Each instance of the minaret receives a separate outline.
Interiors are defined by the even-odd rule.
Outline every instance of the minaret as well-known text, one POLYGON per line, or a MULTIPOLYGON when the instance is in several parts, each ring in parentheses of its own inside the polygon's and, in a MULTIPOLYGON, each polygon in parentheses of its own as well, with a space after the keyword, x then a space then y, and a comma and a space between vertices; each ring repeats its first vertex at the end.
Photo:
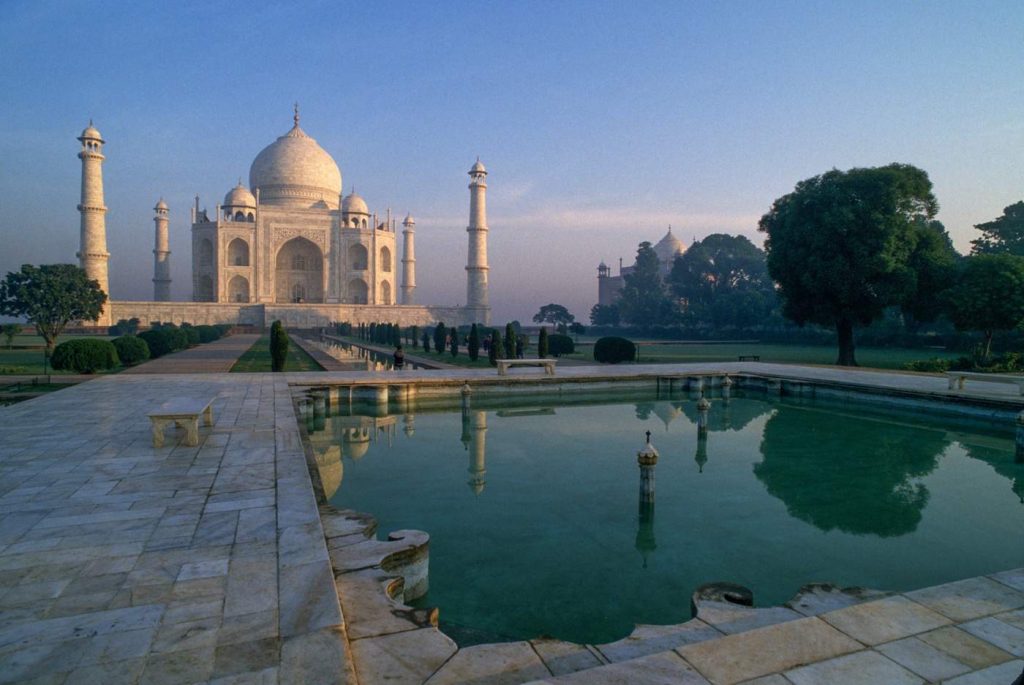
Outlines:
POLYGON ((478 159, 468 173, 471 179, 469 186, 470 192, 470 220, 467 229, 469 236, 469 244, 467 269, 467 306, 473 319, 489 325, 490 321, 490 312, 488 292, 487 226, 486 215, 486 181, 487 171, 478 159))
POLYGON ((407 214, 403 222, 403 238, 404 238, 402 263, 403 267, 402 295, 401 305, 414 305, 414 292, 416 287, 415 278, 415 254, 414 243, 415 221, 411 214, 407 214))
POLYGON ((154 301, 163 302, 170 301, 170 286, 171 282, 169 258, 170 257, 168 225, 169 221, 168 212, 168 207, 162 197, 154 208, 155 214, 154 219, 155 229, 154 268, 154 301))
MULTIPOLYGON (((77 139, 81 142, 82 146, 78 156, 82 161, 81 200, 77 208, 81 213, 79 258, 81 267, 89 278, 98 282, 101 290, 109 296, 108 260, 109 256, 106 246, 105 215, 107 209, 104 204, 102 172, 102 163, 105 159, 101 149, 105 142, 90 120, 89 125, 77 139)), ((104 311, 97 323, 103 324, 110 313, 104 311)))

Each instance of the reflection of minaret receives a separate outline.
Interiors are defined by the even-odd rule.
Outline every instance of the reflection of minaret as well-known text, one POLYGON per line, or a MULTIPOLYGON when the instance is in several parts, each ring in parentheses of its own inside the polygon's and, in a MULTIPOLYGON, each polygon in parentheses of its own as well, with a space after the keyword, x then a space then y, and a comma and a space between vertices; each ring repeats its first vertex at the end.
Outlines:
POLYGON ((637 459, 640 472, 640 485, 638 501, 639 523, 635 541, 635 548, 641 553, 643 560, 643 568, 647 567, 648 555, 656 549, 656 544, 653 527, 654 517, 655 489, 655 482, 654 471, 659 457, 659 453, 650 442, 650 431, 646 431, 647 440, 643 449, 637 453, 637 459))
POLYGON ((697 449, 694 459, 699 468, 699 472, 703 473, 703 466, 708 462, 707 447, 707 437, 706 433, 702 435, 698 434, 697 449))
POLYGON ((699 472, 702 473, 704 464, 708 462, 707 449, 708 427, 708 421, 710 406, 710 402, 702 395, 697 404, 698 413, 697 430, 697 448, 695 460, 699 468, 699 472))
POLYGON ((467 482, 478 496, 483 491, 485 483, 486 437, 487 426, 486 419, 486 411, 473 411, 471 415, 471 431, 469 472, 472 478, 467 482))
POLYGON ((469 188, 471 192, 470 219, 467 229, 469 236, 469 247, 467 265, 467 306, 474 320, 490 324, 490 311, 488 291, 488 272, 487 241, 488 229, 486 215, 486 180, 487 172, 478 158, 470 171, 471 182, 469 188))
POLYGON ((411 437, 415 434, 415 414, 409 413, 404 415, 403 419, 404 423, 404 435, 411 437))

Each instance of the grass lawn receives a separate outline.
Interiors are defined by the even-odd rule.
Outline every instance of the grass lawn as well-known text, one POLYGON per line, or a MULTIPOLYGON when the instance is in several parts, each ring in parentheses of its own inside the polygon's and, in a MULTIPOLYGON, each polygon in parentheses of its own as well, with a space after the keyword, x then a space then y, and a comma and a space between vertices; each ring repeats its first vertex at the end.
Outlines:
MULTIPOLYGON (((836 362, 837 348, 832 346, 769 344, 756 343, 746 344, 670 344, 640 344, 639 349, 639 363, 668 363, 736 361, 739 355, 759 355, 762 362, 831 365, 836 362)), ((856 352, 857 361, 863 367, 887 369, 901 369, 907 362, 935 358, 958 358, 965 353, 944 350, 924 348, 895 348, 857 347, 856 352)), ((587 346, 571 355, 566 355, 567 359, 592 360, 592 346, 587 346)))
MULTIPOLYGON (((268 332, 259 338, 238 360, 230 370, 232 372, 271 372, 271 358, 269 349, 270 337, 268 332)), ((285 365, 285 371, 320 371, 324 370, 315 360, 293 342, 290 342, 285 365)))
MULTIPOLYGON (((12 349, 8 349, 6 342, 6 337, 0 336, 0 377, 5 374, 36 375, 44 373, 43 358, 44 342, 41 337, 34 335, 17 335, 13 340, 12 349)), ((109 336, 84 336, 62 335, 58 337, 58 344, 65 341, 81 337, 95 338, 105 340, 114 339, 109 336)), ((69 374, 76 374, 76 371, 54 371, 48 365, 46 372, 54 375, 69 374)), ((104 373, 111 373, 121 370, 118 368, 104 373)))

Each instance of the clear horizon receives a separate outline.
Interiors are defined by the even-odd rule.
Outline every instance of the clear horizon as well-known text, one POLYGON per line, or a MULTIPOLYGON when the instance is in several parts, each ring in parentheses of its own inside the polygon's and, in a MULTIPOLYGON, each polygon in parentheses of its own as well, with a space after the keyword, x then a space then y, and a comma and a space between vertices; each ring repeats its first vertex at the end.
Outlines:
POLYGON ((938 3, 653 3, 639 8, 607 3, 461 3, 364 6, 331 3, 216 5, 202 2, 93 4, 8 2, 0 36, 6 133, 0 145, 0 275, 27 263, 78 262, 79 135, 91 117, 107 141, 104 173, 112 297, 119 300, 152 298, 153 205, 163 196, 171 208, 172 296, 179 301, 191 298, 189 211, 195 193, 211 212, 263 148, 290 128, 292 102, 300 102, 303 128, 339 162, 346 195, 354 186, 376 212, 412 213, 417 219, 417 300, 429 304, 464 304, 468 207, 467 170, 478 155, 488 168, 492 321, 529 320, 542 304, 561 302, 584 323, 597 297, 597 263, 631 264, 639 241, 659 241, 669 226, 686 244, 716 231, 744 235, 761 244, 756 221, 799 181, 831 169, 908 162, 929 172, 945 225, 961 253, 978 234, 971 226, 998 217, 1005 207, 1024 198, 1024 123, 1021 119, 1024 7, 1020 2, 938 3))

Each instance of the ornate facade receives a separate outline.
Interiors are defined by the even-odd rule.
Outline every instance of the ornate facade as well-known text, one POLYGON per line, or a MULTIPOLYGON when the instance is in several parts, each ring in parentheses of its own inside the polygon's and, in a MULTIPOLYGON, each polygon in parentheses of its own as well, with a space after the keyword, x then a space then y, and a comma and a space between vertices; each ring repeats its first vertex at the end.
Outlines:
MULTIPOLYGON (((623 277, 633 271, 634 266, 623 267, 620 259, 618 275, 612 277, 610 268, 602 261, 598 268, 598 304, 604 306, 612 305, 616 302, 624 285, 623 277)), ((671 271, 675 257, 684 253, 687 248, 684 243, 673 235, 670 226, 668 232, 653 248, 658 257, 659 263, 659 271, 662 277, 666 278, 671 271)))

